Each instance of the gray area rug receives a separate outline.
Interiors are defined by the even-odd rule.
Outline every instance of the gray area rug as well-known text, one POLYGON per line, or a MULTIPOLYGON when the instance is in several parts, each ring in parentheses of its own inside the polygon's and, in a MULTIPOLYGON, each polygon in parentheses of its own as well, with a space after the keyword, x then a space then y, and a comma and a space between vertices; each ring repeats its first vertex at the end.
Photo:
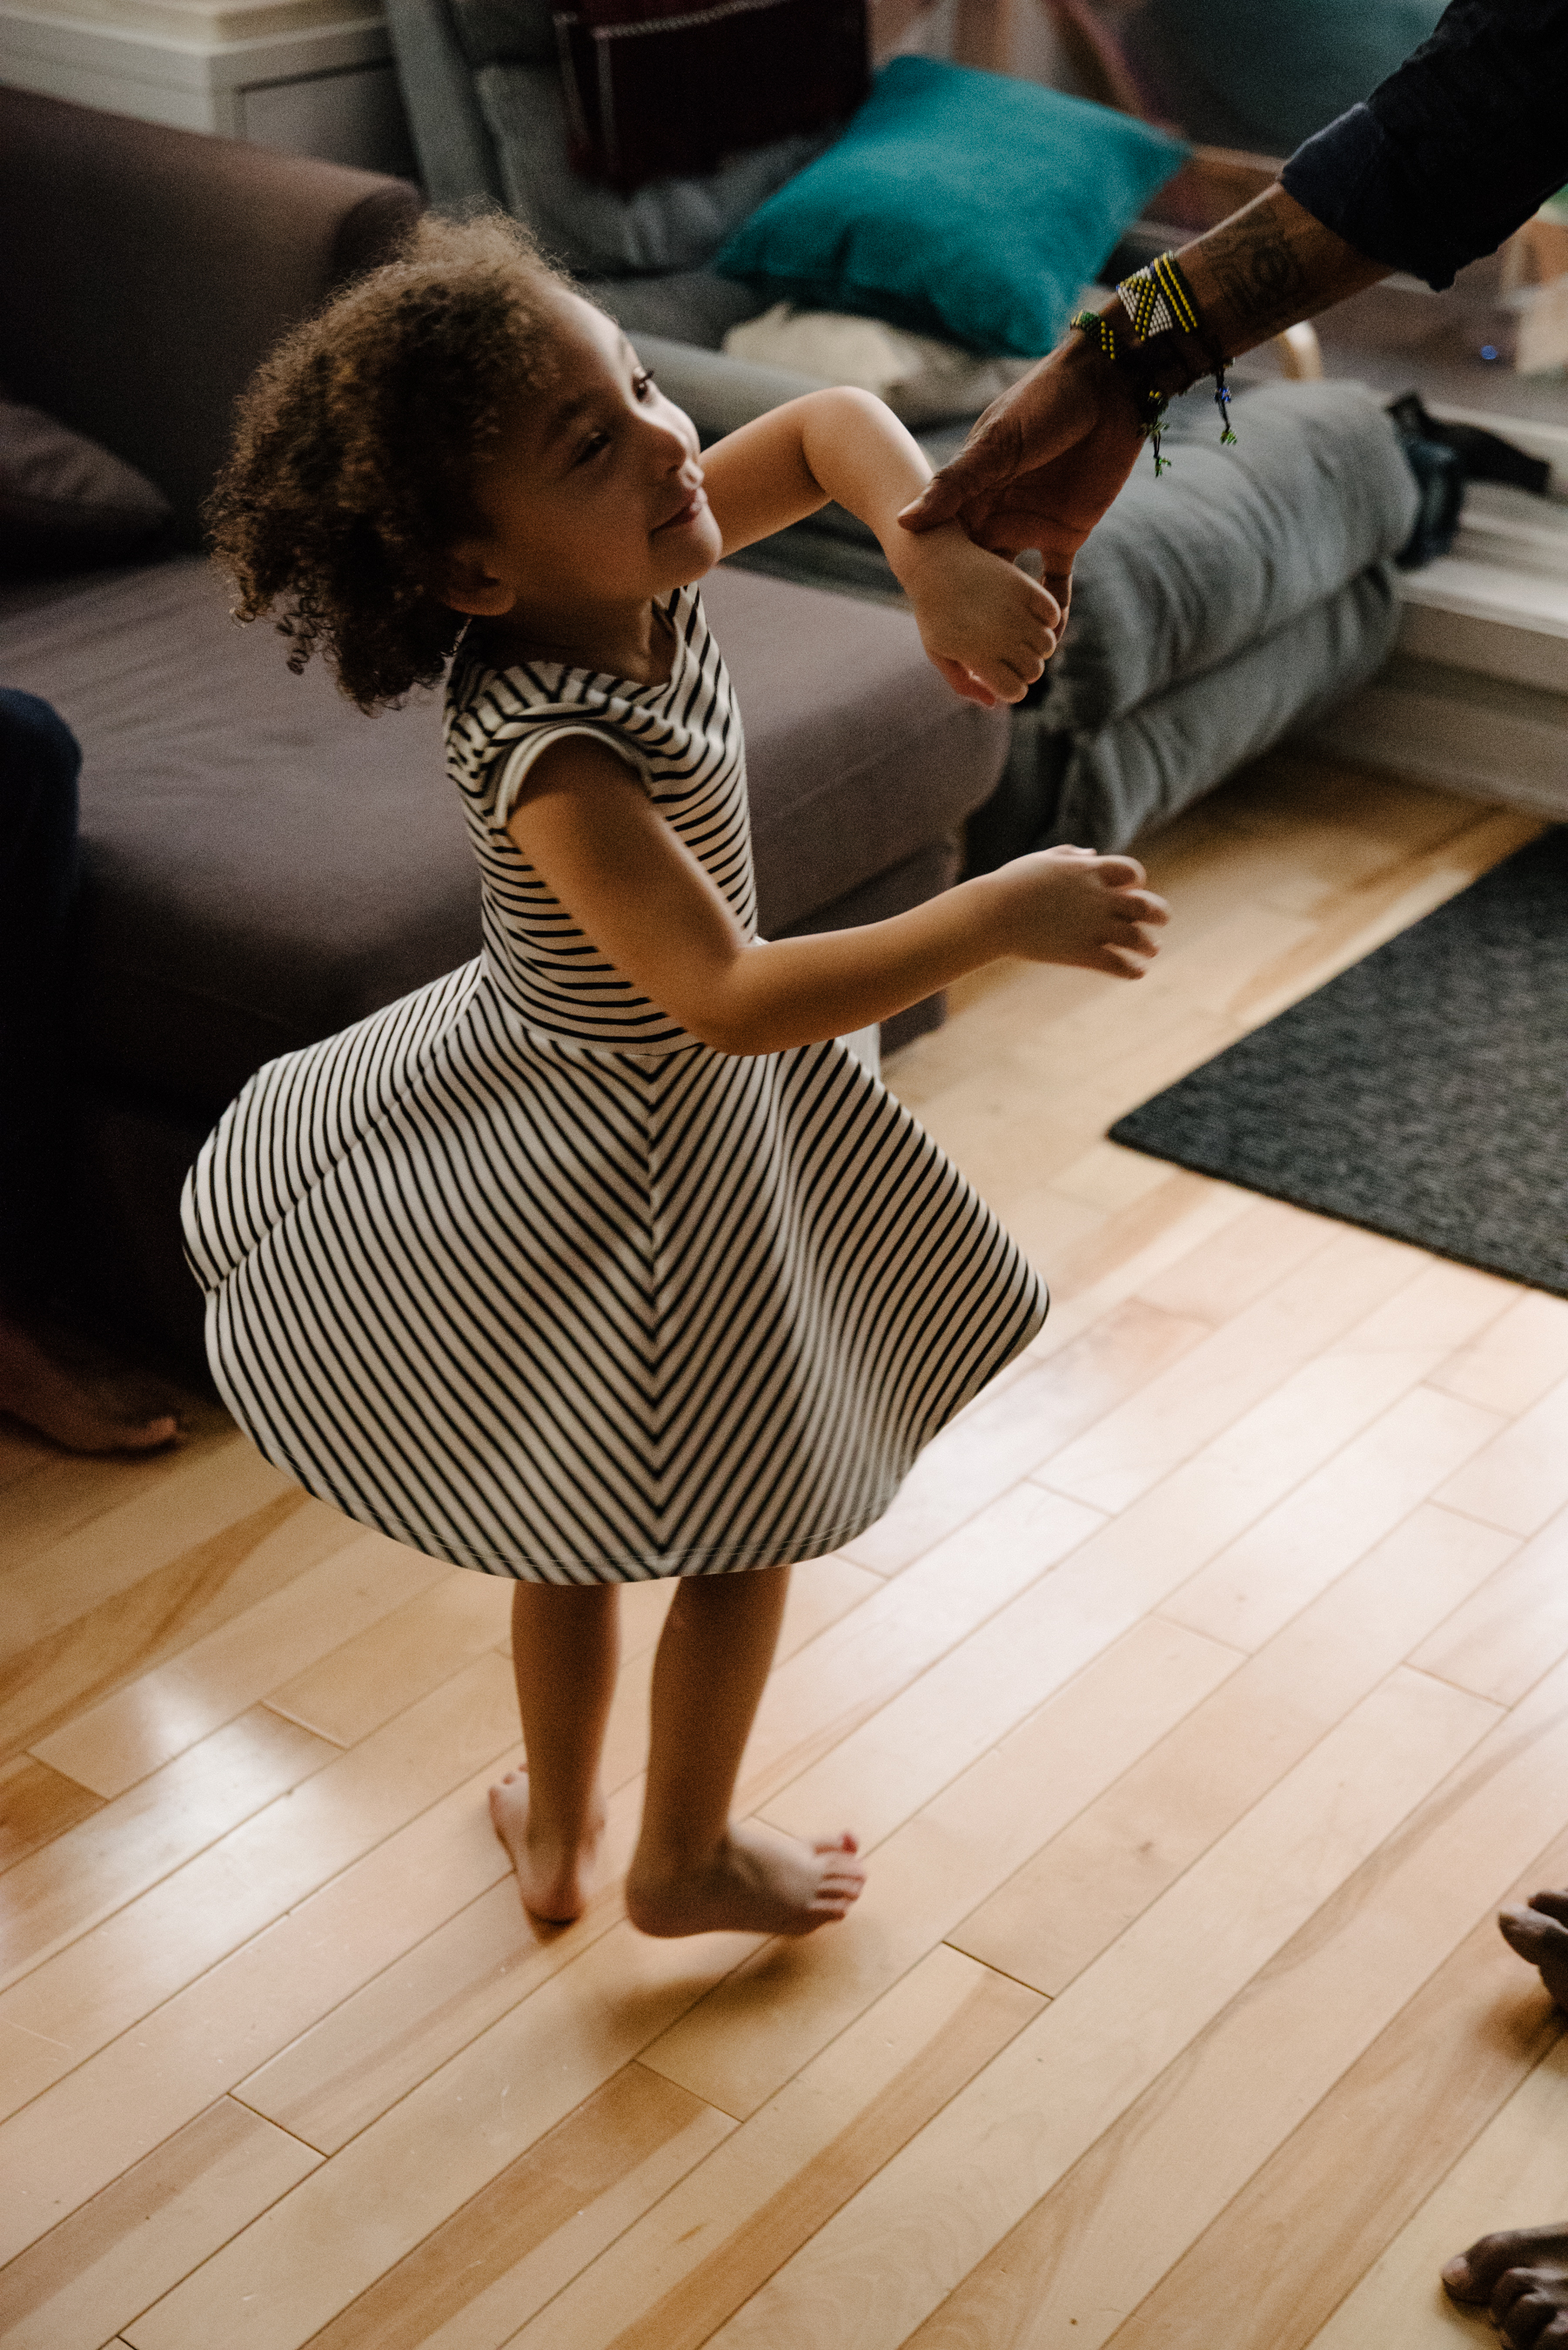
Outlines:
POLYGON ((1528 846, 1393 941, 1124 1118, 1110 1130, 1116 1142, 1557 1294, 1568 1295, 1568 827, 1528 846))

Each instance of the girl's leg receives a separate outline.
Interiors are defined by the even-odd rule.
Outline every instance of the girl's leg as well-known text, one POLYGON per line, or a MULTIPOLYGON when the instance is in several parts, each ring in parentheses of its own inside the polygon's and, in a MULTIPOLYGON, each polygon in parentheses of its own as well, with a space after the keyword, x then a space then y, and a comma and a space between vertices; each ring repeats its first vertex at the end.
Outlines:
POLYGON ((626 1885, 628 1915, 646 1933, 666 1936, 724 1929, 801 1935, 843 1917, 862 1888, 865 1875, 848 1834, 805 1844, 754 1823, 732 1822, 729 1810, 742 1753, 773 1658, 788 1586, 788 1568, 682 1579, 673 1597, 657 1654, 652 1689, 650 1752, 641 1833, 626 1885))
POLYGON ((558 1586, 520 1581, 514 1589, 512 1649, 528 1767, 507 1773, 490 1794, 493 1819, 514 1858, 526 1908, 543 1919, 565 1922, 585 1908, 607 1812, 599 1782, 600 1752, 619 1662, 618 1587, 613 1585, 558 1586))

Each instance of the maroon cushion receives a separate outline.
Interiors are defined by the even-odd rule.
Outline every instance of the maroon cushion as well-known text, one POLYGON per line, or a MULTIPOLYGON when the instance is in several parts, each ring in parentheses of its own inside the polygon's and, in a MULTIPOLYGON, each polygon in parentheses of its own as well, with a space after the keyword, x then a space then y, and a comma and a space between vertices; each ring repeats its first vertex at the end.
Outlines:
POLYGON ((170 503, 147 477, 107 450, 38 410, 0 398, 0 568, 10 574, 50 573, 120 561, 146 549, 167 533, 171 519, 170 503))

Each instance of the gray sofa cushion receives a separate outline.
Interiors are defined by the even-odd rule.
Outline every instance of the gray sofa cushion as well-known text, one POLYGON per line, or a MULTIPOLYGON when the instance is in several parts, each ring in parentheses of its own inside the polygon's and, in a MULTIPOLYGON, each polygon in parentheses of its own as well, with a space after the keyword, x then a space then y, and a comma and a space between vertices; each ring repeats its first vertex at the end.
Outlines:
POLYGON ((1097 732, 1178 682, 1210 671, 1318 606, 1368 566, 1399 552, 1415 522, 1418 493, 1392 422, 1373 392, 1354 382, 1309 382, 1267 387, 1233 402, 1237 445, 1220 448, 1211 387, 1199 386, 1171 411, 1170 469, 1157 480, 1146 457, 1084 547, 1075 567, 1072 615, 1044 703, 1044 724, 1062 733, 1097 732))
POLYGON ((993 818, 998 856, 1065 841, 1115 852, 1169 819, 1245 763, 1366 681, 1390 651, 1399 619, 1392 566, 1385 561, 1371 567, 1315 605, 1216 667, 1169 687, 1096 732, 1067 736, 1050 729, 1051 704, 1021 715, 1015 729, 1006 775, 993 818))
POLYGON ((550 254, 576 275, 597 278, 699 270, 759 204, 829 144, 830 133, 803 134, 733 158, 712 175, 657 181, 625 198, 578 175, 568 161, 566 109, 556 66, 497 60, 475 68, 474 85, 497 157, 509 210, 531 227, 550 254))
MULTIPOLYGON (((56 703, 82 741, 85 860, 82 1024, 99 1080, 179 1112, 215 1114, 255 1067, 279 1052, 325 1035, 472 956, 479 946, 477 876, 456 795, 445 782, 436 697, 369 720, 343 701, 318 665, 293 680, 274 630, 233 625, 219 582, 200 560, 182 559, 43 599, 0 624, 0 674, 56 703)), ((926 662, 909 616, 723 569, 704 584, 707 604, 736 681, 748 739, 763 933, 794 927, 950 834, 992 791, 1007 752, 1007 716, 959 701, 926 662)))

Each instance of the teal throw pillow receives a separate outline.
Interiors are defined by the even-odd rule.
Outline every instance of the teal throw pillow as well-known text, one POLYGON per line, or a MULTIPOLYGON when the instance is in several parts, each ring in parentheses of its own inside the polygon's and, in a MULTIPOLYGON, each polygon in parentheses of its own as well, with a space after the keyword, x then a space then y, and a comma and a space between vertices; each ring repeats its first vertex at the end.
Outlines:
POLYGON ((832 147, 768 199, 723 245, 712 266, 747 283, 772 300, 874 317, 992 355, 1040 356, 1060 339, 1077 295, 1108 256, 1124 229, 1189 152, 1181 142, 1131 118, 1031 82, 906 55, 884 68, 868 99, 832 147))

